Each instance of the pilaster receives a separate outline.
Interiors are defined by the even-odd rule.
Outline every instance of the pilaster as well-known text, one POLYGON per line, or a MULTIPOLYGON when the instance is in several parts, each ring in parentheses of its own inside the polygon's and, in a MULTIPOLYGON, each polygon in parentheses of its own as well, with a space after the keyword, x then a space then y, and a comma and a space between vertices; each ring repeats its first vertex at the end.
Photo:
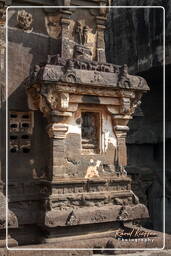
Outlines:
POLYGON ((127 154, 126 139, 127 133, 129 130, 129 126, 128 128, 127 124, 129 120, 125 119, 124 118, 122 115, 112 115, 113 127, 117 140, 117 146, 115 162, 116 168, 116 172, 119 174, 126 174, 125 168, 127 165, 127 154))
POLYGON ((65 139, 68 128, 67 124, 60 122, 56 122, 52 124, 49 124, 47 128, 49 137, 50 137, 50 158, 49 167, 52 181, 56 180, 57 178, 61 178, 65 176, 65 157, 64 159, 65 151, 65 139))

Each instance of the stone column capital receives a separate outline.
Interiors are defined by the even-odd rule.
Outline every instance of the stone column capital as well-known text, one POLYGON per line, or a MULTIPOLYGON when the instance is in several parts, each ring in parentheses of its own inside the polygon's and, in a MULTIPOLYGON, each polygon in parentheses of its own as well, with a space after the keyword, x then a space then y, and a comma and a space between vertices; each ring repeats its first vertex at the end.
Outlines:
POLYGON ((41 87, 38 85, 34 85, 27 89, 28 99, 28 104, 30 109, 35 110, 39 110, 43 113, 45 117, 48 117, 51 112, 59 112, 56 114, 60 116, 64 115, 67 115, 67 111, 69 107, 69 93, 61 92, 57 90, 56 89, 55 85, 52 85, 45 88, 42 85, 41 87))
POLYGON ((48 134, 50 138, 55 139, 64 139, 66 134, 68 130, 68 126, 64 124, 60 123, 56 123, 52 124, 49 124, 47 127, 48 134))

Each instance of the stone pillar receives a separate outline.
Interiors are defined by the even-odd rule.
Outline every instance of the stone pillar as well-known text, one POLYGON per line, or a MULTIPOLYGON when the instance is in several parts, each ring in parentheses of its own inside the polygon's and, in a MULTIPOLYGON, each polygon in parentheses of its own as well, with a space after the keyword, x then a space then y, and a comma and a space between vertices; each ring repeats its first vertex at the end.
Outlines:
POLYGON ((97 53, 97 61, 100 62, 106 62, 106 58, 104 48, 105 50, 104 33, 105 27, 104 23, 106 22, 106 18, 104 17, 98 16, 96 17, 97 25, 97 51, 96 49, 97 53))
POLYGON ((65 142, 65 137, 68 130, 68 126, 64 123, 61 122, 65 120, 65 117, 60 118, 60 116, 56 116, 56 117, 61 119, 60 120, 59 122, 54 122, 49 124, 47 128, 48 130, 48 134, 50 138, 50 160, 49 164, 50 174, 50 179, 55 180, 55 179, 60 177, 64 177, 64 166, 65 158, 64 160, 65 142))
POLYGON ((127 153, 126 140, 127 132, 129 131, 129 127, 127 125, 129 119, 123 119, 125 118, 121 115, 112 115, 113 122, 113 126, 114 130, 117 140, 117 147, 116 156, 115 160, 116 172, 120 174, 126 174, 125 168, 127 165, 127 153))
POLYGON ((72 12, 67 9, 62 9, 61 12, 62 17, 61 20, 61 41, 62 39, 61 44, 61 57, 66 59, 71 58, 70 51, 68 51, 70 46, 69 43, 69 34, 68 27, 70 23, 70 17, 72 13, 72 12))

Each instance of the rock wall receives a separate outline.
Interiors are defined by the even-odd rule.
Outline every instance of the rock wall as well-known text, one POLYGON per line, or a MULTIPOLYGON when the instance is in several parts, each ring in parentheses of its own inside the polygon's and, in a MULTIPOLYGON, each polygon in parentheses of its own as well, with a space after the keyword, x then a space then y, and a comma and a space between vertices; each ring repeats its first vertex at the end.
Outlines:
POLYGON ((113 7, 110 11, 109 15, 108 30, 106 34, 106 51, 108 60, 114 63, 121 64, 127 63, 129 67, 129 72, 135 73, 142 72, 156 66, 161 66, 163 62, 163 33, 164 27, 163 20, 165 14, 166 20, 166 24, 165 28, 166 34, 166 64, 169 64, 171 61, 171 51, 170 47, 171 31, 170 26, 171 28, 171 5, 169 1, 159 1, 155 0, 147 1, 123 0, 119 1, 117 0, 112 3, 113 7), (128 8, 120 8, 117 6, 133 6, 128 8), (138 5, 145 8, 132 8, 138 5), (152 8, 147 7, 151 6, 152 8))
MULTIPOLYGON (((127 0, 116 0, 111 3, 115 7, 110 9, 108 20, 108 29, 106 32, 106 46, 107 60, 113 63, 122 64, 127 63, 129 68, 129 73, 138 74, 144 77, 147 81, 151 92, 144 96, 142 102, 141 106, 134 115, 134 119, 129 122, 130 131, 127 138, 128 150, 128 173, 136 180, 134 188, 142 201, 146 203, 150 210, 151 220, 148 224, 155 229, 162 230, 162 213, 163 207, 162 203, 163 175, 163 87, 163 15, 165 14, 166 50, 165 58, 166 68, 166 136, 166 222, 169 223, 170 213, 169 209, 170 205, 170 182, 171 164, 169 160, 170 140, 170 126, 171 122, 170 115, 170 105, 169 96, 170 90, 169 86, 170 76, 169 72, 171 60, 171 2, 158 0, 145 1, 127 0), (155 8, 133 8, 130 6, 151 6, 155 8), (118 6, 129 6, 132 8, 118 8, 118 6)), ((171 232, 171 228, 169 224, 165 227, 167 232, 171 232)))

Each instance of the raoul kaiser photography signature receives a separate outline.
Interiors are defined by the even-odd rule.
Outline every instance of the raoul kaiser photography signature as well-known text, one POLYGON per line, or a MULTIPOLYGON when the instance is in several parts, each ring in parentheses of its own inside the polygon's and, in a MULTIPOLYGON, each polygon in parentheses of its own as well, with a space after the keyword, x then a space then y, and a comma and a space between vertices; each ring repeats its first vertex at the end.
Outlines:
POLYGON ((143 230, 140 228, 137 229, 133 228, 132 229, 126 230, 119 229, 115 232, 114 236, 117 240, 128 241, 142 241, 144 242, 149 241, 153 242, 154 241, 154 237, 158 236, 156 235, 157 234, 151 231, 147 231, 143 230))

